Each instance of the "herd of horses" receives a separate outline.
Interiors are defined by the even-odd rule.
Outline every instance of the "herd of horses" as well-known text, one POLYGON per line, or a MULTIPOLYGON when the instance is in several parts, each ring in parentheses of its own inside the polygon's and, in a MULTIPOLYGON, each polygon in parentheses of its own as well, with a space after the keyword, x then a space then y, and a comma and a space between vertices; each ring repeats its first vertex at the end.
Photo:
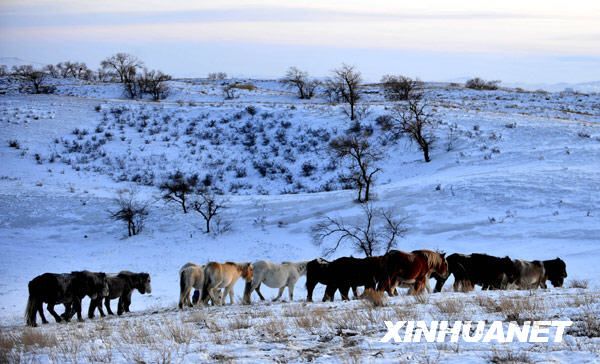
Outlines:
MULTIPOLYGON (((343 257, 330 261, 320 258, 309 261, 275 263, 263 260, 252 263, 210 262, 205 265, 186 263, 179 271, 180 286, 179 309, 200 304, 224 305, 228 295, 230 303, 234 303, 234 286, 239 279, 246 281, 242 302, 250 305, 252 292, 256 292, 260 299, 265 300, 260 290, 262 284, 280 290, 274 300, 280 299, 287 286, 290 301, 293 301, 294 286, 302 275, 306 277, 307 301, 312 302, 313 291, 318 283, 326 286, 322 301, 333 301, 335 294, 338 290, 343 300, 349 300, 349 292, 351 288, 355 298, 359 297, 357 288, 364 287, 364 291, 372 290, 392 296, 398 294, 397 287, 408 287, 410 295, 418 295, 432 291, 428 284, 431 277, 436 280, 435 292, 440 292, 449 276, 454 275, 454 291, 467 292, 473 290, 477 284, 483 289, 528 289, 547 288, 546 281, 550 281, 554 287, 562 287, 567 274, 565 262, 561 259, 528 261, 475 253, 467 255, 454 253, 446 257, 444 253, 427 250, 417 250, 410 252, 392 250, 383 255, 363 258, 343 257)), ((83 320, 81 312, 81 301, 86 295, 91 298, 87 317, 93 318, 96 308, 104 318, 102 299, 109 315, 113 313, 110 307, 110 300, 118 298, 118 315, 129 311, 132 292, 137 289, 142 294, 151 292, 150 274, 125 271, 115 274, 80 271, 63 274, 45 273, 29 281, 29 297, 25 314, 27 326, 37 326, 36 319, 38 313, 43 323, 47 323, 42 305, 47 302, 47 309, 57 322, 68 321, 76 314, 79 321, 83 320), (54 309, 55 304, 64 304, 65 312, 59 316, 54 309)))

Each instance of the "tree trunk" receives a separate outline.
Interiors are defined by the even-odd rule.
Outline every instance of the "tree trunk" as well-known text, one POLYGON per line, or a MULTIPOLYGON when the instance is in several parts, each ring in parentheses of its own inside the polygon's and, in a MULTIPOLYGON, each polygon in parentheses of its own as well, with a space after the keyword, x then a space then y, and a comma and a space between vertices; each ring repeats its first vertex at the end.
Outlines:
POLYGON ((206 233, 210 233, 210 219, 206 219, 206 233))
POLYGON ((429 145, 428 143, 424 143, 424 145, 422 146, 425 162, 430 162, 431 160, 429 154, 429 145))
POLYGON ((354 112, 355 105, 352 101, 350 104, 351 110, 351 120, 355 120, 355 110, 354 112))
POLYGON ((367 180, 365 184, 365 193, 364 202, 368 202, 369 201, 370 193, 370 187, 371 181, 369 180, 367 180))

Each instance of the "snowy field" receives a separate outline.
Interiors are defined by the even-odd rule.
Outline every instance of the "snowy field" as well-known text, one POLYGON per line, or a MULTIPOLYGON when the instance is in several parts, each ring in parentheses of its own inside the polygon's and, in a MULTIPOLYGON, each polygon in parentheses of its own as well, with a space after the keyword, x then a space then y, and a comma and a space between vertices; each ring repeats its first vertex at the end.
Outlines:
MULTIPOLYGON (((181 312, 176 309, 179 293, 178 270, 185 262, 274 260, 297 261, 318 258, 323 251, 311 242, 311 229, 324 215, 354 221, 362 215, 353 190, 347 190, 337 177, 345 165, 328 154, 327 145, 334 136, 343 134, 351 126, 340 105, 332 105, 321 98, 301 102, 274 80, 238 80, 256 86, 254 91, 241 90, 237 99, 224 101, 219 85, 205 80, 174 80, 170 97, 160 103, 123 100, 118 85, 63 82, 56 95, 20 95, 13 92, 0 96, 0 279, 1 361, 82 362, 316 361, 365 362, 592 362, 600 360, 598 263, 600 259, 600 95, 594 94, 467 90, 443 84, 428 84, 427 95, 439 121, 431 163, 424 163, 417 147, 406 139, 385 142, 374 189, 374 206, 392 209, 397 217, 406 218, 408 233, 397 242, 400 250, 424 248, 464 253, 478 252, 529 260, 561 257, 567 265, 566 287, 531 292, 513 291, 434 294, 425 299, 402 296, 388 300, 386 307, 374 308, 361 301, 305 304, 304 278, 297 283, 294 303, 255 303, 251 306, 240 306, 243 284, 236 285, 237 306, 198 308, 181 312), (43 272, 66 272, 85 269, 108 272, 127 270, 151 273, 153 288, 152 295, 134 294, 130 316, 25 329, 23 313, 27 299, 27 282, 43 272), (386 320, 486 320, 571 319, 574 323, 561 344, 432 344, 380 343, 386 320), (229 200, 221 218, 232 228, 220 234, 203 234, 203 220, 194 211, 184 215, 176 205, 164 203, 157 185, 175 169, 195 173, 219 188, 229 200), (153 203, 142 234, 128 238, 125 225, 109 218, 118 190, 136 188, 140 196, 153 203)), ((393 114, 393 104, 384 101, 376 86, 369 86, 362 105, 368 107, 360 123, 382 141, 384 136, 376 120, 380 115, 393 114)), ((345 246, 330 258, 358 253, 345 246)), ((314 298, 320 298, 324 288, 319 285, 314 298)), ((268 299, 276 291, 264 288, 268 299)))

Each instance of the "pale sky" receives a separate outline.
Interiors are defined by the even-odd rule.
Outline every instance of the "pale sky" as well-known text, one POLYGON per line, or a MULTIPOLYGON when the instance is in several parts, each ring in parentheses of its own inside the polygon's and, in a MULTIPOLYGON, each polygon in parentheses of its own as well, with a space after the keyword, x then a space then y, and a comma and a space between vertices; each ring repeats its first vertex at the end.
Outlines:
POLYGON ((54 63, 65 60, 84 61, 95 68, 101 59, 115 52, 123 51, 138 55, 149 66, 179 76, 205 76, 207 72, 224 71, 231 75, 259 77, 280 77, 291 64, 305 69, 315 76, 323 76, 343 62, 356 65, 368 80, 376 80, 385 73, 403 74, 429 80, 446 81, 475 76, 512 82, 542 83, 600 81, 600 1, 510 0, 499 1, 435 0, 406 1, 392 0, 268 0, 264 1, 222 0, 211 1, 151 0, 0 0, 0 57, 16 57, 39 63, 54 63))

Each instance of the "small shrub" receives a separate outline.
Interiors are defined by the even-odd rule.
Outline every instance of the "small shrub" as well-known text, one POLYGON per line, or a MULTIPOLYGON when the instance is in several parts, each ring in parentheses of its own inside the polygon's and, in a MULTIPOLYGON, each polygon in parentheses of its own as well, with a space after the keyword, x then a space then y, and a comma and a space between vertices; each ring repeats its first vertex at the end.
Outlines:
POLYGON ((20 145, 18 141, 14 139, 8 141, 8 146, 15 149, 20 149, 20 145))
POLYGON ((478 77, 475 77, 475 78, 467 80, 465 83, 465 87, 470 89, 481 90, 497 90, 501 81, 496 80, 494 81, 486 81, 478 77))

